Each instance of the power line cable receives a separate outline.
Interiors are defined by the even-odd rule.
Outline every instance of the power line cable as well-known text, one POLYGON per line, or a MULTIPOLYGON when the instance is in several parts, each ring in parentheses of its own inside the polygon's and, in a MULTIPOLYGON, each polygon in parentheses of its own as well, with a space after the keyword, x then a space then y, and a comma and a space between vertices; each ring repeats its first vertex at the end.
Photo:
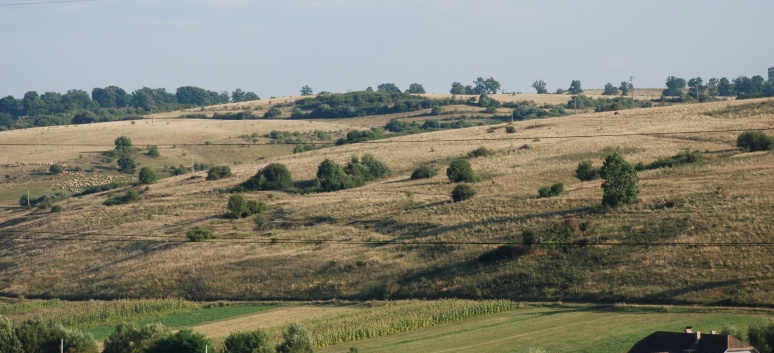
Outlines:
MULTIPOLYGON (((418 143, 457 142, 469 142, 473 141, 484 142, 515 141, 520 140, 551 139, 588 138, 611 137, 655 136, 713 133, 744 132, 747 131, 765 131, 774 130, 774 126, 768 128, 736 129, 662 132, 638 133, 610 134, 586 135, 544 136, 493 138, 440 139, 418 140, 372 140, 346 144, 385 144, 418 143)), ((184 147, 195 146, 238 146, 242 147, 276 145, 299 145, 303 144, 314 145, 335 145, 335 142, 305 142, 299 143, 277 142, 271 143, 169 143, 157 145, 158 146, 184 147)), ((60 143, 0 143, 0 146, 46 146, 59 147, 63 146, 78 147, 111 147, 115 144, 60 143)))
MULTIPOLYGON (((135 242, 139 241, 161 243, 187 243, 191 240, 153 235, 127 235, 103 233, 57 232, 36 231, 32 232, 10 230, 0 231, 0 240, 52 241, 95 242, 135 242), (6 233, 43 234, 52 234, 60 237, 34 238, 15 236, 2 236, 2 232, 6 233), (81 236, 83 238, 71 238, 61 237, 66 235, 81 236), (109 237, 114 238, 86 238, 90 236, 109 237)), ((242 238, 216 239, 208 241, 209 243, 228 244, 286 244, 307 245, 330 244, 359 245, 368 245, 439 246, 458 245, 462 246, 471 245, 475 246, 486 245, 522 245, 522 243, 502 241, 409 241, 395 240, 373 241, 364 240, 308 239, 256 239, 240 237, 242 238)), ((588 243, 564 242, 537 242, 532 245, 546 245, 576 247, 595 246, 621 246, 636 247, 640 246, 647 247, 651 246, 672 247, 676 246, 695 247, 774 247, 774 242, 610 242, 588 243)))
POLYGON ((44 1, 38 2, 16 3, 0 3, 0 7, 5 6, 18 6, 32 5, 55 4, 66 3, 89 2, 94 2, 98 0, 59 0, 57 1, 44 1))

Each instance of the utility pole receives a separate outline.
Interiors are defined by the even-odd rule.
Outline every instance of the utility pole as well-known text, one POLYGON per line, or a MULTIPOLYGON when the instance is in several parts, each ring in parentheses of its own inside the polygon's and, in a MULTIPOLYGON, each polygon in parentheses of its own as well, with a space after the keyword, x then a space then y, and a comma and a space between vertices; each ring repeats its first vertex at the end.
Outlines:
POLYGON ((195 168, 194 157, 193 152, 191 155, 192 171, 193 172, 195 172, 195 168))
POLYGON ((63 353, 64 352, 63 347, 63 345, 64 339, 61 339, 60 346, 60 353, 63 353))
POLYGON ((633 76, 630 76, 630 80, 629 83, 632 96, 632 100, 634 101, 634 91, 633 80, 633 76))
POLYGON ((27 194, 27 205, 28 209, 31 208, 30 195, 30 191, 28 187, 27 194))
POLYGON ((578 114, 577 109, 577 96, 573 96, 573 98, 575 114, 576 115, 578 114))

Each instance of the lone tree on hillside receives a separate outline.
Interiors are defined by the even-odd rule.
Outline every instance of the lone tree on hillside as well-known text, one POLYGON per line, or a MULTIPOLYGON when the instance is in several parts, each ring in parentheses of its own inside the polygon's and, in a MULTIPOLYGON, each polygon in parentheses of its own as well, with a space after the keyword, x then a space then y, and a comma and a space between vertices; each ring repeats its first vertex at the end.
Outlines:
POLYGON ((546 83, 542 80, 536 80, 532 85, 533 88, 535 88, 538 94, 547 94, 548 92, 546 88, 546 83))
POLYGON ((312 88, 308 85, 305 85, 301 88, 300 92, 302 96, 308 96, 313 94, 313 92, 312 88))
POLYGON ((615 153, 607 156, 600 171, 600 175, 604 181, 602 185, 603 191, 603 205, 611 207, 633 203, 639 193, 638 182, 639 180, 634 167, 629 163, 619 154, 615 153))

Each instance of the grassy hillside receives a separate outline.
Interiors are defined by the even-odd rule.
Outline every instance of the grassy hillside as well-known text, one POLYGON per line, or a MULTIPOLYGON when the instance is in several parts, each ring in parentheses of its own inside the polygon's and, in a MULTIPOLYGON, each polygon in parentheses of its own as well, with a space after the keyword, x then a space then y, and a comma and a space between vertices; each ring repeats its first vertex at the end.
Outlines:
MULTIPOLYGON (((0 231, 7 235, 0 250, 0 293, 13 296, 105 297, 180 297, 198 299, 440 298, 445 297, 700 303, 774 305, 774 282, 770 276, 774 248, 757 246, 658 246, 665 242, 766 242, 774 224, 774 189, 764 187, 772 175, 773 153, 740 153, 734 146, 738 132, 676 133, 689 131, 732 130, 770 127, 773 119, 770 99, 632 110, 517 122, 515 135, 486 127, 433 132, 274 157, 271 152, 241 152, 233 146, 202 145, 189 152, 232 165, 234 178, 206 182, 203 172, 164 179, 146 189, 137 203, 108 207, 102 205, 110 192, 63 200, 61 212, 8 210, 0 213, 0 231), (286 163, 296 181, 313 180, 318 163, 327 158, 342 162, 369 152, 390 165, 393 177, 355 189, 323 194, 292 194, 280 192, 251 192, 247 198, 262 200, 270 205, 266 224, 258 229, 251 218, 236 220, 226 218, 227 189, 241 183, 269 162, 286 163), (647 164, 687 149, 705 151, 705 163, 642 171, 638 203, 615 210, 600 209, 600 181, 580 182, 572 176, 578 161, 589 158, 598 167, 606 154, 620 152, 631 162, 647 164), (521 243, 521 231, 531 228, 541 235, 566 218, 588 223, 588 229, 574 239, 588 246, 559 250, 517 248, 503 261, 481 261, 480 256, 498 247, 497 243, 521 243), (473 185, 479 193, 470 201, 450 203, 451 184, 443 173, 449 161, 483 145, 494 154, 470 160, 482 181, 473 185), (184 233, 195 225, 214 231, 215 240, 204 243, 186 243, 184 233), (433 179, 409 180, 412 170, 425 163, 441 171, 433 179), (566 193, 558 197, 537 198, 539 187, 564 182, 566 193), (649 243, 632 247, 613 245, 628 242, 649 243), (386 241, 409 242, 405 244, 379 244, 386 241)), ((170 120, 168 131, 155 134, 155 125, 120 123, 129 132, 145 129, 132 136, 136 147, 168 140, 173 133, 189 141, 228 141, 255 130, 346 130, 342 122, 170 120)), ((116 135, 99 135, 100 125, 0 132, 4 142, 26 133, 31 141, 55 132, 63 142, 96 139, 109 146, 116 135)), ((52 148, 16 152, 42 161, 73 158, 92 147, 52 148)), ((191 155, 161 151, 171 165, 181 163, 191 155)))

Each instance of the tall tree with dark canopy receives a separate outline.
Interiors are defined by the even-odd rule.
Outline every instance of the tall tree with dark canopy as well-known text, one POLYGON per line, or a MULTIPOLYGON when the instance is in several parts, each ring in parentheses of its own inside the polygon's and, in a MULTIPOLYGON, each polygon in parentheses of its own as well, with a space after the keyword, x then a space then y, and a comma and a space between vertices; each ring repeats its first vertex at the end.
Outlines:
POLYGON ((662 95, 667 96, 682 96, 683 92, 682 91, 687 85, 686 81, 682 78, 678 78, 674 76, 669 76, 666 81, 667 88, 662 93, 662 95))
POLYGON ((568 92, 571 94, 579 94, 583 93, 583 89, 581 87, 581 81, 577 80, 572 80, 570 87, 568 88, 568 92))
POLYGON ((603 191, 603 205, 611 207, 617 207, 621 205, 630 204, 634 202, 639 192, 638 184, 639 180, 635 168, 629 163, 619 154, 615 153, 607 156, 600 171, 600 175, 604 181, 602 185, 603 191))
POLYGON ((412 83, 405 93, 414 94, 425 94, 426 92, 424 88, 421 84, 417 83, 412 83))
POLYGON ((542 80, 536 80, 532 85, 533 88, 535 88, 538 94, 547 94, 548 92, 546 88, 546 83, 542 80))
POLYGON ((394 92, 399 93, 402 91, 393 83, 384 83, 377 86, 377 91, 380 92, 394 92))
POLYGON ((459 82, 453 82, 450 90, 450 94, 459 94, 461 95, 466 93, 465 90, 465 86, 463 85, 459 82))
POLYGON ((300 92, 302 96, 309 96, 313 94, 313 90, 309 85, 305 85, 301 88, 300 92))

